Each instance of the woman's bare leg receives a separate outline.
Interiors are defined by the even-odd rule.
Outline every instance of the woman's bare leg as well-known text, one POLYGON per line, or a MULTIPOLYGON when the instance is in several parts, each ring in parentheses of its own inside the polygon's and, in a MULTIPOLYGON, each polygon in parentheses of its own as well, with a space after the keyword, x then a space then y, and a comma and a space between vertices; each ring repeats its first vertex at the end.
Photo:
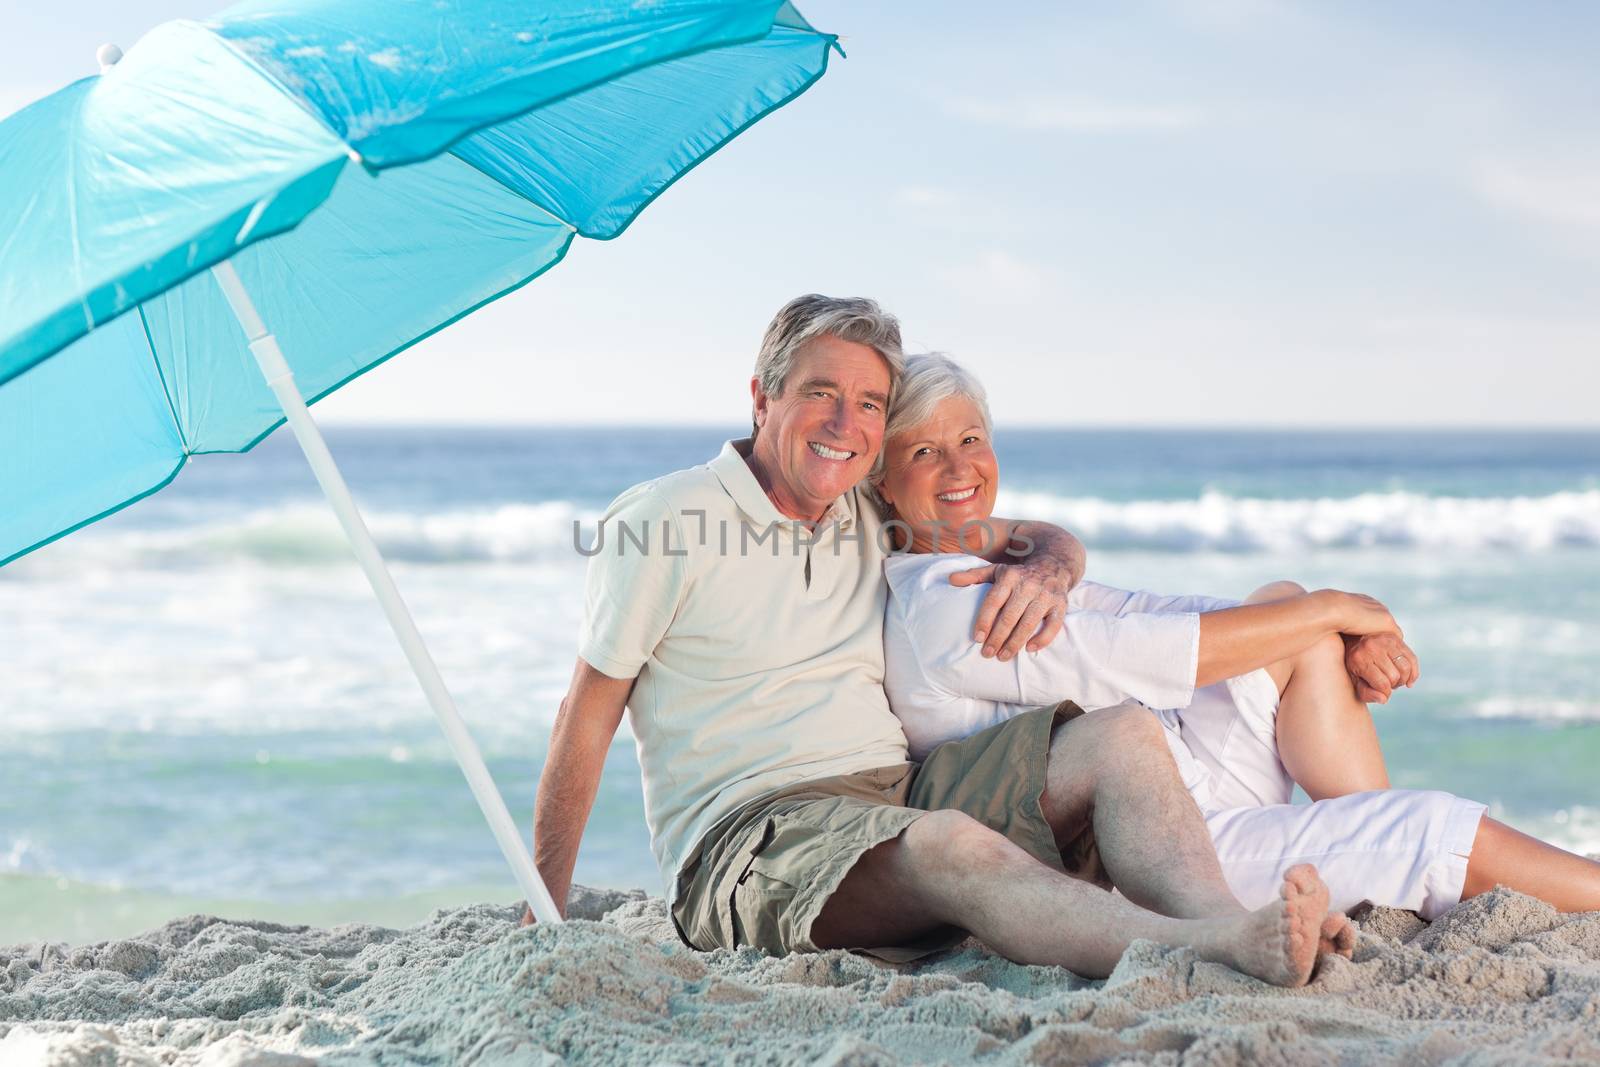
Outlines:
POLYGON ((1480 823, 1469 861, 1462 899, 1473 897, 1501 885, 1543 900, 1562 912, 1600 911, 1600 864, 1533 838, 1486 816, 1480 823))
MULTIPOLYGON (((1299 655, 1266 667, 1281 691, 1276 733, 1280 757, 1292 777, 1315 800, 1390 786, 1376 731, 1367 707, 1359 701, 1344 665, 1343 640, 1329 639, 1299 655)), ((1463 900, 1502 885, 1545 901, 1561 912, 1600 911, 1600 864, 1534 838, 1485 816, 1476 835, 1463 889, 1463 900)), ((1305 592, 1296 582, 1275 582, 1254 591, 1246 603, 1268 602, 1305 592)))
MULTIPOLYGON (((1275 726, 1280 760, 1296 783, 1314 800, 1389 787, 1389 780, 1377 733, 1368 707, 1358 699, 1344 662, 1344 643, 1338 635, 1330 635, 1297 655, 1266 667, 1280 689, 1280 704, 1275 726)), ((1259 588, 1244 602, 1263 603, 1304 593, 1303 586, 1282 580, 1259 588)))

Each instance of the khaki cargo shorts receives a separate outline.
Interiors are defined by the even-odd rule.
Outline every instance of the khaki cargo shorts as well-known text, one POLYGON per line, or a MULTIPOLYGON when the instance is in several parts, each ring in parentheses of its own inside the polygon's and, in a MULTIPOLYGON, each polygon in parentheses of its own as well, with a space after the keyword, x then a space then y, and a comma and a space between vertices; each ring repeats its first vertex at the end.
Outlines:
MULTIPOLYGON (((1089 834, 1069 844, 1067 863, 1041 808, 1051 734, 1057 724, 1083 712, 1069 703, 1030 711, 967 738, 937 747, 922 764, 908 763, 788 786, 748 803, 714 826, 679 871, 672 915, 682 940, 696 949, 755 947, 773 955, 817 950, 810 936, 812 924, 855 863, 871 848, 898 835, 929 810, 958 809, 1000 833, 1049 866, 1078 874, 1097 861, 1089 834)), ((860 947, 884 959, 903 961, 950 947, 967 937, 964 931, 947 927, 909 945, 860 947)))

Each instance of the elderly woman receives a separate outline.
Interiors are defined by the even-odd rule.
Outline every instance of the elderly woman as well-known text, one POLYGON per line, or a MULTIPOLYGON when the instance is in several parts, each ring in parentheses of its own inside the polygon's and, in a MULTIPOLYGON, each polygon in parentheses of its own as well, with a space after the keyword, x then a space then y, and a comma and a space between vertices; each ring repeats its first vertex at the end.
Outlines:
MULTIPOLYGON (((1438 916, 1460 900, 1502 885, 1540 897, 1563 911, 1600 910, 1600 865, 1521 834, 1486 816, 1484 805, 1436 791, 1390 790, 1372 718, 1359 697, 1416 680, 1416 665, 1388 611, 1369 597, 1275 582, 1244 602, 1126 591, 1086 581, 1072 591, 1062 633, 1037 651, 989 657, 970 638, 984 589, 951 585, 949 575, 980 564, 974 556, 1004 533, 989 524, 1000 479, 984 390, 972 375, 944 355, 911 356, 871 481, 904 551, 885 563, 890 592, 885 621, 885 686, 892 709, 902 720, 915 759, 941 743, 990 727, 1034 706, 1070 701, 1086 711, 1137 701, 1161 719, 1185 782, 1205 817, 1225 873, 1240 902, 1253 909, 1273 900, 1287 865, 1312 862, 1328 884, 1336 909, 1368 901, 1438 916), (1356 642, 1356 684, 1346 666, 1346 635, 1356 642), (1296 783, 1314 800, 1310 805, 1290 804, 1296 783)), ((1092 851, 1080 869, 1092 877, 1092 851)))

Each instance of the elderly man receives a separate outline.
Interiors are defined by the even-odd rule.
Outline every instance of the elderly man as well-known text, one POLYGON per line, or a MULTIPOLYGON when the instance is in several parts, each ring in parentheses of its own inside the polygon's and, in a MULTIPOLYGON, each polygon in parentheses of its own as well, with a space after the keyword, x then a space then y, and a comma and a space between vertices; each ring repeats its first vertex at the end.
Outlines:
MULTIPOLYGON (((1154 717, 1135 708, 1073 719, 1043 708, 909 762, 905 738, 883 692, 884 528, 857 485, 874 464, 902 361, 898 323, 871 301, 811 295, 785 305, 767 331, 752 379, 754 436, 728 444, 711 462, 628 489, 607 511, 611 539, 591 558, 578 663, 555 725, 535 811, 536 861, 557 903, 564 901, 605 755, 626 708, 636 735, 653 847, 679 934, 695 948, 754 946, 775 954, 843 946, 901 960, 953 944, 969 931, 1013 960, 1064 965, 1083 975, 1105 976, 1136 937, 1192 946, 1202 954, 1283 986, 1307 981, 1328 921, 1326 889, 1310 867, 1287 873, 1279 902, 1252 914, 1227 889, 1199 812, 1184 789, 1154 717), (1091 835, 1104 870, 1123 897, 1066 872, 1091 835)), ((963 583, 993 582, 974 637, 1000 656, 1045 643, 1058 631, 1068 589, 1082 573, 1080 545, 1053 526, 1013 523, 996 559, 1032 546, 1026 558, 958 576, 963 583)))

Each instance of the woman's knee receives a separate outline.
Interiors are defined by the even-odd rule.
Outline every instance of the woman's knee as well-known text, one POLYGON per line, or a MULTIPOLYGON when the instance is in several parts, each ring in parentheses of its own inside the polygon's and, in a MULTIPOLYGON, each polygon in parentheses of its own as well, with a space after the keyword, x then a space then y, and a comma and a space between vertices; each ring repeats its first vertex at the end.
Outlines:
POLYGON ((1307 593, 1306 588, 1297 582, 1290 580, 1276 580, 1259 587, 1246 598, 1245 603, 1263 603, 1286 599, 1307 593))
POLYGON ((1337 665, 1342 672, 1346 651, 1344 640, 1340 634, 1332 633, 1320 637, 1302 653, 1301 660, 1309 660, 1328 665, 1337 665))

